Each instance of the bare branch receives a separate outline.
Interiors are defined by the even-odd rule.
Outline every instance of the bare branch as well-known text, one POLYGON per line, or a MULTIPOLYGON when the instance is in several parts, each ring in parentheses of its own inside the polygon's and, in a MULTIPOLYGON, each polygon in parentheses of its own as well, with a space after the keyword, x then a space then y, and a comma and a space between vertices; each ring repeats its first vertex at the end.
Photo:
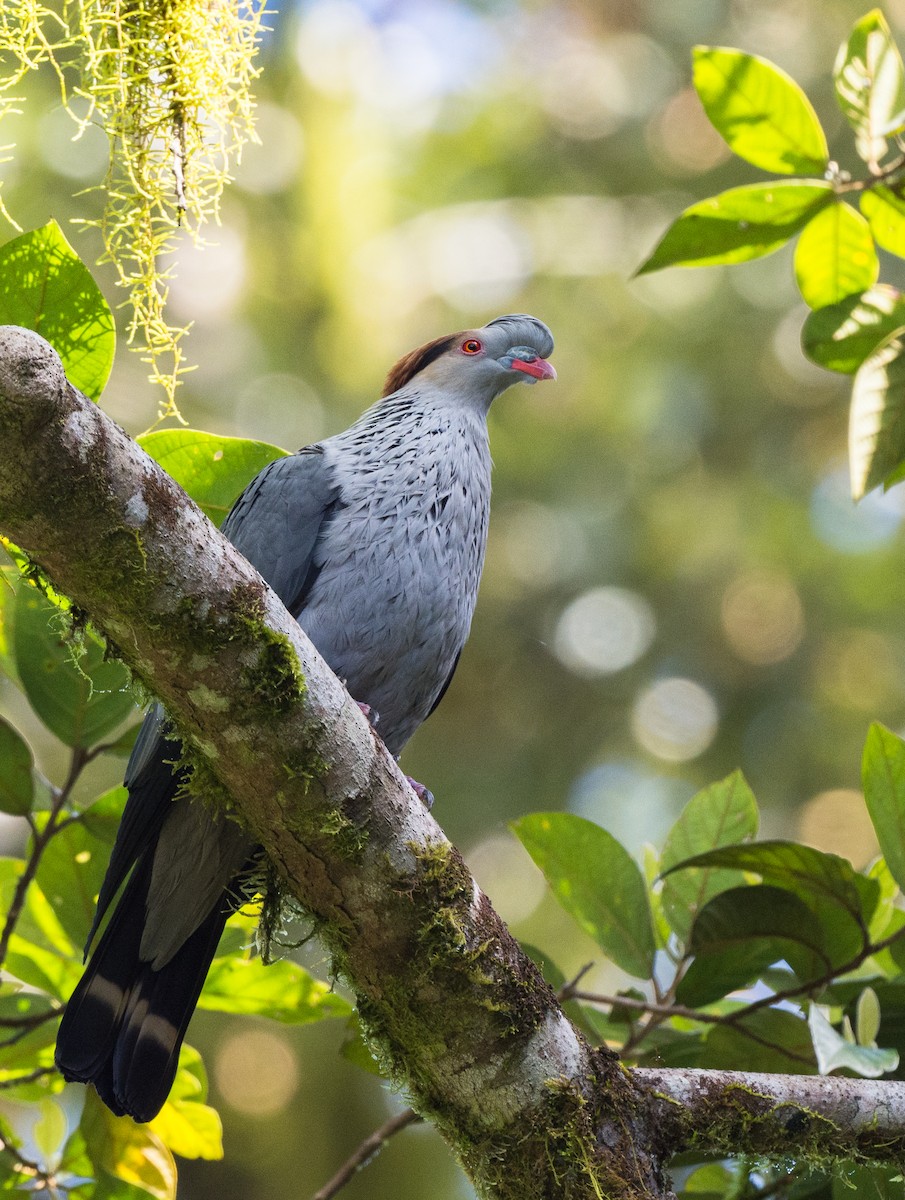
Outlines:
POLYGON ((636 1079, 654 1090, 654 1108, 664 1134, 676 1150, 695 1148, 730 1154, 749 1153, 776 1159, 791 1157, 802 1159, 836 1158, 842 1155, 856 1161, 905 1162, 905 1082, 709 1070, 638 1069, 633 1072, 636 1079))
POLYGON ((43 829, 38 829, 32 819, 32 846, 23 872, 17 882, 0 938, 0 968, 5 961, 10 941, 23 910, 29 886, 35 877, 44 851, 52 838, 69 820, 61 819, 61 815, 76 782, 87 761, 86 751, 76 746, 72 751, 68 776, 62 788, 53 793, 49 814, 43 829))
POLYGON ((337 973, 349 981, 367 1034, 417 1110, 429 1114, 483 1194, 533 1200, 561 1191, 573 1199, 670 1196, 660 1161, 646 1154, 646 1097, 610 1053, 592 1051, 570 1024, 535 966, 522 952, 358 708, 261 577, 160 468, 94 405, 69 386, 57 356, 38 334, 0 327, 0 527, 92 620, 165 708, 185 738, 197 788, 238 813, 265 848, 284 883, 313 917, 337 973))
POLYGON ((40 1079, 56 1073, 56 1068, 52 1066, 45 1066, 43 1067, 38 1067, 31 1071, 21 1075, 13 1076, 0 1080, 0 1089, 9 1089, 17 1087, 24 1084, 34 1082, 40 1079))
POLYGON ((310 912, 336 972, 350 982, 364 1029, 394 1080, 447 1140, 482 1195, 500 1200, 538 1200, 555 1194, 573 1200, 670 1200, 663 1165, 678 1148, 734 1153, 905 1163, 902 1134, 844 1119, 844 1106, 814 1117, 814 1086, 847 1084, 860 1097, 857 1114, 897 1108, 883 1090, 903 1085, 803 1078, 625 1070, 608 1051, 593 1051, 566 1020, 550 988, 518 946, 345 690, 261 578, 173 482, 102 411, 69 386, 55 352, 35 333, 0 327, 0 528, 85 611, 152 693, 158 695, 183 736, 198 790, 235 811, 264 846, 285 886, 310 912), (758 1090, 757 1079, 782 1079, 783 1090, 758 1090))
POLYGON ((383 1124, 363 1141, 326 1185, 315 1193, 311 1200, 332 1200, 349 1181, 377 1155, 390 1138, 410 1125, 423 1120, 413 1109, 407 1108, 383 1124))

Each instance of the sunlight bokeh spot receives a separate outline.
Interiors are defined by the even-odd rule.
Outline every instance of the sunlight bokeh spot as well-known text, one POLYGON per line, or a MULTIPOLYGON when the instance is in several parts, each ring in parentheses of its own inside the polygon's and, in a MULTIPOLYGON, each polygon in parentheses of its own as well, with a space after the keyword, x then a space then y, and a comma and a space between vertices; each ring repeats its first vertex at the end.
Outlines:
POLYGON ((523 501, 503 509, 495 524, 493 548, 495 558, 498 551, 507 573, 519 586, 545 587, 555 581, 569 578, 581 570, 588 557, 587 540, 578 520, 566 511, 531 501, 523 501))
POLYGON ((466 862, 479 885, 490 899, 495 909, 507 923, 516 923, 529 917, 540 903, 546 893, 546 883, 541 872, 533 863, 524 849, 513 837, 503 834, 494 834, 478 842, 465 856, 466 862))
POLYGON ((559 617, 554 637, 554 650, 560 661, 575 673, 589 675, 608 675, 624 669, 638 660, 649 648, 656 634, 656 622, 650 604, 638 593, 619 587, 602 587, 588 591, 571 602, 559 617))
POLYGON ((672 677, 659 680, 641 693, 634 706, 632 714, 632 732, 641 746, 655 756, 670 762, 683 762, 698 757, 711 743, 718 729, 718 711, 715 701, 709 692, 699 684, 687 678, 672 677))
POLYGON ((234 171, 236 182, 246 191, 258 194, 271 194, 281 191, 291 183, 299 170, 303 157, 304 144, 302 129, 295 117, 286 109, 274 104, 261 103, 256 110, 256 129, 260 141, 250 143, 243 148, 242 156, 234 171))
POLYGON ((649 123, 646 132, 652 151, 671 165, 680 174, 696 174, 709 170, 731 158, 731 151, 706 117, 696 93, 690 88, 685 88, 673 95, 649 123))
POLYGON ((798 821, 798 834, 802 841, 823 851, 837 854, 848 859, 858 868, 864 867, 877 855, 879 848, 861 793, 855 789, 839 788, 824 791, 814 796, 802 807, 798 821))
POLYGON ((170 299, 175 312, 186 319, 211 318, 230 314, 241 299, 246 283, 246 250, 244 236, 233 226, 224 225, 218 228, 203 247, 194 245, 188 236, 180 238, 176 256, 178 260, 178 271, 169 281, 170 299))
POLYGON ((432 290, 461 306, 503 304, 522 286, 532 269, 530 249, 521 231, 502 206, 467 205, 445 214, 445 219, 437 220, 427 242, 427 270, 432 290))
POLYGON ((296 1054, 286 1039, 271 1032, 259 1029, 248 1029, 226 1036, 217 1048, 214 1059, 214 1077, 224 1100, 231 1108, 244 1115, 261 1117, 279 1113, 288 1105, 298 1089, 299 1073, 296 1054))
POLYGON ((568 806, 571 811, 603 826, 634 854, 646 843, 660 844, 685 803, 691 798, 693 788, 687 781, 662 774, 635 761, 615 760, 596 764, 576 779, 570 791, 568 806))
POLYGON ((826 371, 806 357, 801 346, 801 328, 808 311, 804 304, 797 304, 787 310, 776 325, 772 340, 772 354, 787 376, 802 386, 797 389, 788 387, 787 381, 780 381, 780 387, 784 402, 799 407, 805 407, 825 402, 831 393, 826 371))
POLYGON ((905 685, 905 648, 901 640, 870 629, 852 628, 835 631, 822 642, 815 661, 814 676, 817 689, 822 698, 840 709, 874 715, 892 704, 901 702, 905 685))
POLYGON ((639 34, 625 33, 600 41, 568 33, 551 39, 544 69, 539 81, 541 104, 557 128, 567 136, 579 139, 598 139, 613 133, 627 121, 652 110, 669 93, 676 70, 662 49, 654 40, 639 34), (633 84, 641 76, 646 80, 641 92, 633 84))
POLYGON ((823 476, 812 492, 810 511, 812 524, 817 535, 824 543, 836 550, 850 554, 863 554, 888 542, 898 533, 903 520, 903 498, 899 489, 884 494, 877 491, 870 492, 857 504, 852 500, 848 470, 844 466, 833 469, 823 476))
MULTIPOLYGON (((106 171, 110 151, 107 137, 97 123, 89 123, 76 139, 77 128, 68 114, 61 106, 52 109, 41 118, 36 145, 45 164, 59 175, 72 180, 94 183, 100 183, 106 171)), ((85 105, 77 100, 72 107, 77 111, 85 109, 85 105)))
POLYGON ((764 570, 751 570, 737 575, 726 588, 721 601, 721 621, 727 641, 737 656, 753 665, 764 666, 784 661, 796 650, 804 634, 804 617, 800 597, 790 578, 783 573, 764 570))

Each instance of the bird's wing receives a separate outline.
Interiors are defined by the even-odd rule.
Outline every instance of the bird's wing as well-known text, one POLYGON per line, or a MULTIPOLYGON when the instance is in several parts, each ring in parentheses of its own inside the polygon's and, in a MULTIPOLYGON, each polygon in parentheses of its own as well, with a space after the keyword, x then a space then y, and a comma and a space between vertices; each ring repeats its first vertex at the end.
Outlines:
MULTIPOLYGON (((312 564, 315 545, 327 522, 338 507, 338 488, 333 482, 321 447, 315 446, 272 462, 248 485, 231 510, 223 526, 223 532, 269 583, 296 617, 317 574, 312 564)), ((124 776, 129 795, 99 897, 95 919, 86 944, 86 954, 105 912, 140 854, 157 842, 172 801, 185 775, 175 765, 181 758, 180 742, 172 736, 162 707, 158 704, 148 712, 133 749, 124 776)), ((191 907, 202 919, 227 882, 214 880, 210 889, 194 889, 191 907)), ((155 887, 152 882, 149 909, 155 905, 155 887)))
POLYGON ((249 485, 236 502, 223 525, 223 532, 243 555, 254 565, 294 616, 298 616, 315 577, 312 562, 315 545, 325 526, 339 507, 339 491, 326 464, 322 447, 317 445, 270 463, 249 485))

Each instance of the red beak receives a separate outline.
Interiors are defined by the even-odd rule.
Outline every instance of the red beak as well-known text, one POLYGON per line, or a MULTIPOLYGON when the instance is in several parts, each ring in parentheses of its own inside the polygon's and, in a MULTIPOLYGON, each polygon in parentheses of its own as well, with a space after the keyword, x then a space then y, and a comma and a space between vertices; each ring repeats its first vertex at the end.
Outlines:
POLYGON ((529 362, 518 358, 512 358, 512 368, 521 371, 538 379, 557 379, 555 368, 546 360, 539 358, 529 362))

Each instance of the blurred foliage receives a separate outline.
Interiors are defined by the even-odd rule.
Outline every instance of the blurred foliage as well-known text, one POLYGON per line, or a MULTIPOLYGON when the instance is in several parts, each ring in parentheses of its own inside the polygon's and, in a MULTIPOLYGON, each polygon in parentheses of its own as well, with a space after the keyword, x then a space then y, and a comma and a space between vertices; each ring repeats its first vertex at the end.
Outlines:
POLYGON ((113 364, 115 348, 115 330, 113 316, 96 283, 65 238, 57 223, 51 220, 47 225, 13 239, 0 249, 0 322, 33 329, 51 342, 63 361, 68 379, 88 397, 97 401, 105 387, 113 364))
MULTIPOLYGON (((473 633, 450 693, 406 753, 405 768, 435 791, 436 814, 518 935, 555 952, 562 979, 595 962, 581 988, 625 999, 611 1012, 581 1004, 599 1035, 623 1040, 652 994, 603 958, 604 949, 545 894, 543 879, 505 825, 529 812, 559 810, 598 823, 634 855, 665 839, 664 859, 643 856, 655 934, 680 955, 694 933, 687 914, 721 900, 697 935, 706 953, 718 955, 720 922, 738 920, 732 889, 768 888, 785 925, 757 933, 788 948, 792 913, 809 898, 775 879, 754 883, 728 862, 673 871, 652 887, 656 871, 714 848, 709 813, 733 813, 732 844, 753 834, 756 809, 746 784, 703 786, 740 766, 759 801, 766 840, 800 840, 862 868, 882 850, 898 873, 876 792, 861 798, 860 752, 872 718, 897 731, 905 726, 901 488, 851 504, 846 466, 848 383, 809 362, 798 344, 802 328, 810 357, 850 374, 873 348, 862 306, 888 337, 902 324, 893 233, 866 208, 884 283, 809 317, 795 292, 792 248, 736 266, 632 276, 677 214, 705 197, 752 185, 752 174, 715 131, 694 90, 690 47, 737 47, 775 65, 807 93, 832 159, 855 179, 863 168, 828 67, 864 11, 856 0, 697 0, 674 6, 541 0, 492 6, 460 0, 307 0, 269 15, 260 57, 258 146, 247 146, 204 254, 174 230, 179 259, 169 286, 174 320, 190 323, 195 372, 185 380, 181 408, 192 426, 292 449, 343 427, 377 395, 383 373, 399 354, 444 330, 472 326, 505 311, 536 312, 557 334, 557 388, 509 392, 490 413, 495 469, 491 542, 473 633)), ((335 1053, 346 1032, 337 1021, 296 1031, 199 1015, 191 1034, 211 1065, 211 1095, 223 1117, 226 1163, 180 1164, 180 1198, 248 1199, 312 1192, 399 1100, 335 1053)), ((74 144, 55 77, 45 69, 21 80, 29 102, 2 119, 16 154, 0 168, 6 205, 24 228, 102 215, 102 196, 72 193, 104 180, 108 144, 91 123, 74 144)), ((714 1065, 786 1069, 817 1061, 803 1013, 765 1009, 741 1022, 702 1022, 694 1034, 714 1065)), ((849 1045, 902 1049, 896 957, 888 948, 822 997, 833 1031, 849 1045), (868 1039, 855 1011, 869 983, 880 1005, 880 1032, 868 1039)), ((344 1196, 408 1198, 470 1194, 431 1132, 413 1129, 397 1138, 344 1196)), ((0 693, 8 720, 32 750, 37 811, 45 812, 72 759, 6 681, 0 693)), ((119 356, 102 402, 133 433, 154 423, 157 401, 131 356, 119 356)), ((798 965, 762 979, 779 991, 852 935, 849 911, 825 895, 819 918, 823 941, 791 950, 798 965)), ((887 1195, 886 1176, 864 1168, 837 1182, 765 1175, 762 1186, 793 1196, 887 1195)), ((678 1168, 690 1195, 749 1194, 749 1164, 678 1168)), ((101 755, 83 767, 70 796, 80 811, 120 781, 122 763, 101 755)), ((50 994, 76 971, 76 953, 26 957, 17 960, 50 994)), ((35 884, 34 936, 73 939, 35 884)), ((649 1033, 650 1062, 675 1054, 674 1018, 649 1033)), ((0 662, 14 679, 12 609, 4 589, 0 662)), ((890 920, 894 878, 875 867, 879 917, 890 920)), ((9 854, 21 854, 25 818, 11 814, 1 829, 9 854)), ((84 226, 75 243, 86 261, 104 252, 98 229, 84 226)), ((97 1141, 86 1137, 63 1166, 78 1177, 97 1141)), ((905 5, 884 6, 896 40, 905 31, 905 5)), ((50 1057, 40 1022, 21 1049, 50 1057)), ((5 805, 22 804, 22 750, 5 805)), ((40 1002, 16 996, 0 1002, 40 1016, 40 1002)), ((116 274, 106 265, 94 274, 109 297, 116 274)), ((323 971, 314 946, 299 960, 323 971)))
POLYGON ((699 46, 694 51, 694 86, 713 125, 741 158, 765 168, 789 174, 817 173, 819 178, 742 186, 691 206, 672 224, 639 273, 671 265, 694 266, 744 262, 773 252, 800 232, 794 256, 795 278, 802 297, 815 313, 802 344, 815 363, 855 374, 849 422, 849 456, 853 497, 857 500, 876 485, 891 486, 905 476, 905 344, 898 322, 905 296, 895 288, 874 289, 880 271, 879 248, 903 258, 905 251, 905 65, 882 12, 874 10, 858 21, 837 55, 834 77, 837 99, 854 132, 856 149, 865 164, 862 177, 856 178, 830 160, 823 129, 805 94, 783 71, 761 57, 723 48, 699 46), (845 200, 859 198, 860 214, 845 200))
MULTIPOLYGON (((220 199, 232 165, 253 132, 251 87, 263 8, 260 2, 211 5, 200 0, 174 0, 166 5, 138 0, 124 7, 71 0, 23 0, 0 9, 0 118, 18 111, 28 90, 22 86, 27 73, 41 67, 55 80, 63 109, 73 121, 72 137, 77 140, 90 125, 105 132, 109 140, 108 166, 102 183, 103 213, 80 220, 95 225, 103 237, 104 259, 115 268, 118 283, 127 290, 132 313, 127 333, 151 368, 150 379, 165 390, 159 409, 162 417, 179 417, 175 394, 186 368, 181 342, 186 330, 173 324, 167 310, 167 272, 157 260, 172 249, 176 232, 183 228, 197 237, 206 223, 218 219, 220 199)), ((15 222, 2 197, 0 213, 15 222)))

